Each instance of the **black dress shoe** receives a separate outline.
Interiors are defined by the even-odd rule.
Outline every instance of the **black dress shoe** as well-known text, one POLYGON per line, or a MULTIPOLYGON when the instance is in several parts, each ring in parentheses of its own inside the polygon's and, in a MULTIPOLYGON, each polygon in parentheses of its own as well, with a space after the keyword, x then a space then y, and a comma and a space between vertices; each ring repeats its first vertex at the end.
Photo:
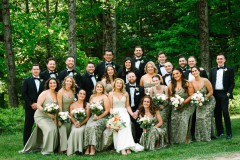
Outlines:
POLYGON ((224 136, 223 132, 222 134, 219 135, 219 138, 223 138, 224 136))
POLYGON ((233 137, 232 136, 230 133, 229 135, 227 135, 226 139, 229 140, 233 137))

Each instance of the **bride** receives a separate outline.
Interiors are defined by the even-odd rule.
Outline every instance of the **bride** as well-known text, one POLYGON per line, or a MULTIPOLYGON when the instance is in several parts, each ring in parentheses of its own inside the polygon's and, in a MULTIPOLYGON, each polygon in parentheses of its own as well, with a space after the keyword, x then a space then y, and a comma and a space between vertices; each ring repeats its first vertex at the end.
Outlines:
POLYGON ((131 129, 131 122, 129 114, 134 118, 137 118, 137 115, 133 113, 129 104, 129 96, 125 89, 124 82, 122 79, 118 78, 114 80, 113 91, 109 93, 109 98, 111 105, 110 112, 111 114, 116 113, 118 113, 123 122, 126 122, 126 127, 118 131, 113 133, 114 148, 115 148, 117 152, 121 151, 122 155, 130 154, 132 149, 132 151, 143 151, 144 147, 134 142, 131 129))

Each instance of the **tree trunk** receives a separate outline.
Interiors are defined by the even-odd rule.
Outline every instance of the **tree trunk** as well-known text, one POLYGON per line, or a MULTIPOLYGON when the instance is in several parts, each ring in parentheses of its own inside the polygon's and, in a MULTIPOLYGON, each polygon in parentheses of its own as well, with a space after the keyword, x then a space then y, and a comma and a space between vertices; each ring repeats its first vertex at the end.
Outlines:
MULTIPOLYGON (((228 2, 228 6, 229 18, 230 19, 229 23, 231 35, 231 38, 234 44, 235 39, 234 28, 233 27, 232 14, 231 5, 231 1, 230 0, 226 1, 228 2)), ((235 64, 238 64, 236 65, 235 66, 235 71, 238 72, 239 65, 238 62, 238 57, 237 59, 236 54, 234 54, 233 59, 235 64)))
POLYGON ((58 0, 56 0, 55 5, 55 9, 54 18, 56 18, 58 10, 58 0))
POLYGON ((111 49, 113 52, 114 56, 114 60, 116 60, 117 56, 116 55, 116 14, 115 10, 109 2, 110 1, 106 1, 105 6, 107 7, 104 10, 104 15, 103 13, 104 19, 103 17, 104 21, 103 36, 104 37, 103 39, 104 43, 103 48, 103 54, 106 49, 111 49))
POLYGON ((69 0, 69 10, 68 14, 69 18, 68 22, 69 24, 69 29, 68 44, 69 52, 69 56, 73 56, 75 61, 75 68, 76 66, 76 59, 77 47, 76 30, 76 0, 69 0))
MULTIPOLYGON (((49 32, 46 38, 46 42, 47 52, 47 58, 50 58, 51 56, 51 52, 50 41, 50 37, 49 32)), ((46 20, 47 28, 51 27, 50 26, 49 13, 49 0, 46 0, 46 20)))
POLYGON ((2 0, 2 13, 3 19, 4 37, 5 49, 6 55, 7 73, 8 90, 9 100, 9 105, 12 107, 18 107, 18 97, 16 89, 16 78, 15 63, 13 50, 12 46, 11 27, 10 14, 9 5, 9 1, 7 0, 2 0))
POLYGON ((28 0, 25 0, 26 10, 27 15, 29 13, 29 9, 28 0))
POLYGON ((199 23, 200 31, 200 48, 201 62, 201 66, 209 73, 210 70, 209 65, 209 34, 208 17, 208 0, 199 0, 199 17, 200 25, 199 23))

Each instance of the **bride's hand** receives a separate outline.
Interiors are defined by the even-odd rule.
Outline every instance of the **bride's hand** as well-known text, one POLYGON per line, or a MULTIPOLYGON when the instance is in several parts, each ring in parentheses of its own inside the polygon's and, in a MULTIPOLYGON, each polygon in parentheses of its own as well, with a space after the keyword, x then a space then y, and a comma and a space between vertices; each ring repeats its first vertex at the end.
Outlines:
POLYGON ((94 114, 93 120, 99 120, 99 117, 95 115, 94 114))

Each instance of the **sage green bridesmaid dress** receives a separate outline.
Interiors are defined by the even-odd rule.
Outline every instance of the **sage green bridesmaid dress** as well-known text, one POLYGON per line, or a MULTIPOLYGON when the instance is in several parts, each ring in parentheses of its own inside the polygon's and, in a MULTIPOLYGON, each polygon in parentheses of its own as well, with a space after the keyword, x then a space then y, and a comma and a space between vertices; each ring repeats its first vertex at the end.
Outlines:
MULTIPOLYGON (((37 151, 41 151, 42 154, 53 154, 58 144, 58 130, 56 124, 55 124, 53 119, 52 119, 44 113, 38 109, 37 109, 34 115, 34 119, 36 124, 36 126, 33 131, 30 137, 23 150, 19 151, 21 153, 25 153, 37 151)), ((48 103, 56 103, 58 102, 54 102, 51 98, 47 97, 46 98, 42 106, 44 109, 48 103)))
MULTIPOLYGON (((67 150, 68 138, 70 134, 71 130, 71 123, 62 123, 61 127, 59 128, 60 140, 60 147, 61 151, 65 151, 67 150)), ((74 93, 69 99, 63 92, 62 101, 62 111, 64 112, 68 111, 69 113, 70 109, 70 105, 73 103, 74 99, 74 96, 75 98, 74 93)))
MULTIPOLYGON (((142 135, 140 139, 140 144, 145 147, 143 148, 146 150, 153 150, 163 148, 165 147, 164 139, 165 131, 163 129, 155 127, 153 127, 149 129, 144 133, 142 133, 142 135), (159 147, 157 148, 156 149, 156 145, 158 142, 159 147)), ((156 125, 158 122, 156 114, 155 116, 154 114, 153 118, 155 122, 156 125)))

